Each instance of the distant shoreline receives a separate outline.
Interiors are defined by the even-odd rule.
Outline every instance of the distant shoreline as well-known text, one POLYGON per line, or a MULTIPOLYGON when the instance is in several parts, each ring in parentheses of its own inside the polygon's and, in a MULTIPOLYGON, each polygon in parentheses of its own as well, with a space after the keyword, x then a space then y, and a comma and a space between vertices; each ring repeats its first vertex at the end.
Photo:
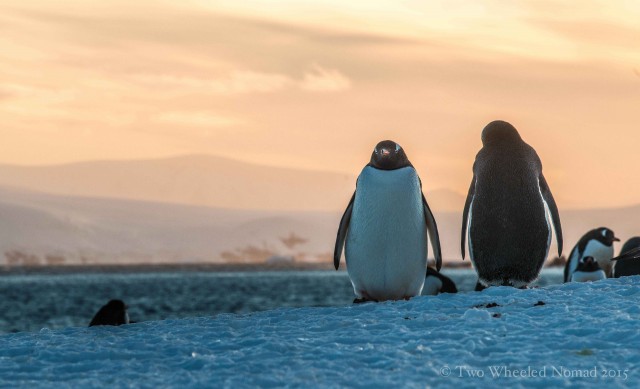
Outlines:
MULTIPOLYGON (((315 263, 295 262, 293 263, 234 263, 200 263, 170 264, 111 264, 89 265, 48 265, 26 266, 0 266, 0 276, 11 275, 52 274, 113 273, 138 273, 159 272, 163 273, 178 272, 241 272, 264 271, 319 271, 334 270, 332 263, 315 263)), ((443 264, 443 269, 472 269, 470 262, 457 261, 443 264)), ((556 267, 547 263, 545 268, 556 267)), ((346 271, 346 267, 342 266, 340 271, 346 271)))
MULTIPOLYGON (((299 262, 291 263, 201 263, 169 264, 110 264, 88 265, 46 265, 24 266, 0 266, 0 275, 59 274, 106 273, 134 273, 157 272, 239 272, 262 271, 311 271, 334 270, 333 264, 329 262, 309 263, 299 262)), ((443 266, 447 268, 467 268, 466 263, 454 263, 443 266)), ((346 271, 344 263, 339 271, 346 271)))
POLYGON ((16 266, 10 267, 4 266, 0 267, 0 276, 6 275, 35 274, 71 274, 94 273, 134 273, 157 272, 227 272, 250 271, 270 271, 333 270, 332 263, 295 263, 277 264, 255 263, 241 264, 219 263, 199 264, 201 263, 187 263, 185 264, 117 264, 85 265, 66 265, 50 266, 46 265, 30 266, 16 266))

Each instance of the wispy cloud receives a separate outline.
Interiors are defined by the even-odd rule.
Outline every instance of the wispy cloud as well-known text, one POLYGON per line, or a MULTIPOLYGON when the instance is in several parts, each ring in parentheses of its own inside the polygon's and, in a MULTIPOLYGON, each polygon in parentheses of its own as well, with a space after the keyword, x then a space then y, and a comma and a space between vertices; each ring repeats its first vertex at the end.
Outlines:
POLYGON ((314 65, 311 70, 305 73, 303 78, 299 85, 301 89, 316 92, 333 92, 346 90, 351 88, 351 80, 337 70, 333 69, 325 69, 318 65, 314 65))
POLYGON ((206 78, 170 75, 171 74, 140 74, 129 77, 134 83, 151 88, 162 88, 166 91, 188 91, 218 95, 238 95, 260 93, 271 93, 298 88, 310 92, 336 92, 351 89, 351 80, 338 70, 324 68, 319 65, 313 65, 310 69, 304 72, 303 77, 299 80, 289 75, 277 73, 269 73, 254 71, 238 70, 216 78, 206 78))

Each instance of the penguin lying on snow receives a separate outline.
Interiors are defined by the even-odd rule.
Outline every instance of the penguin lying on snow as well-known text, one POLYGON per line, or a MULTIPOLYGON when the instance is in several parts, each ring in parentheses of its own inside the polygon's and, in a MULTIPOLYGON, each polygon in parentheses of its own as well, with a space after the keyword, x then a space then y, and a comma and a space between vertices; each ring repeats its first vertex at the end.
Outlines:
POLYGON ((442 293, 456 293, 458 292, 457 288, 455 284, 450 278, 445 276, 436 270, 429 266, 428 265, 426 274, 425 283, 422 291, 422 295, 436 295, 442 293))
POLYGON ((129 324, 130 322, 125 303, 121 300, 111 300, 96 313, 89 325, 89 327, 93 326, 106 325, 118 326, 124 324, 129 324))
POLYGON ((614 254, 613 243, 619 240, 615 235, 613 231, 605 227, 601 227, 589 231, 584 235, 581 238, 572 250, 565 265, 564 274, 564 282, 570 282, 572 274, 578 266, 579 260, 587 256, 593 257, 608 277, 610 273, 611 263, 610 261, 614 254))
POLYGON ((590 256, 586 256, 579 260, 576 268, 571 275, 570 282, 586 282, 602 280, 607 278, 606 274, 600 267, 598 263, 594 258, 590 256))
MULTIPOLYGON (((612 273, 612 277, 618 277, 627 276, 640 275, 640 261, 633 259, 619 259, 614 262, 612 273)), ((640 237, 633 237, 626 242, 619 253, 623 254, 630 252, 631 250, 640 248, 640 237)))
POLYGON ((537 278, 547 256, 551 240, 551 228, 547 216, 547 208, 555 229, 559 256, 562 252, 563 242, 561 225, 557 206, 543 174, 541 161, 533 148, 525 143, 512 125, 503 121, 495 121, 488 124, 482 132, 483 147, 477 154, 473 168, 473 177, 464 208, 461 236, 461 249, 463 260, 465 256, 465 239, 468 232, 468 242, 470 257, 482 285, 505 285, 517 287, 525 287, 537 278))
POLYGON ((427 257, 427 240, 431 241, 438 271, 441 267, 441 250, 436 222, 423 194, 420 179, 401 146, 390 140, 379 142, 373 152, 369 164, 364 167, 357 179, 356 190, 349 203, 340 222, 334 253, 334 267, 338 269, 344 246, 348 273, 352 283, 357 302, 407 299, 421 294, 424 283, 427 257))
POLYGON ((613 264, 613 277, 635 276, 640 274, 640 237, 635 237, 628 240, 622 247, 621 254, 615 258, 612 258, 613 264))

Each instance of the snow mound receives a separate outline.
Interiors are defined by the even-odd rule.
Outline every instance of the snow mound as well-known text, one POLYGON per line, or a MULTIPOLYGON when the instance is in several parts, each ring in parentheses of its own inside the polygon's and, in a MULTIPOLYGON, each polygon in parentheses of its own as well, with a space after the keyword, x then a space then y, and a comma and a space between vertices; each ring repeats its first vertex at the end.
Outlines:
POLYGON ((178 387, 338 387, 480 387, 489 386, 526 387, 584 386, 631 387, 637 383, 640 342, 636 327, 640 316, 640 280, 639 276, 580 284, 574 283, 527 290, 499 287, 477 292, 418 297, 408 301, 320 308, 285 308, 249 314, 222 314, 211 317, 146 322, 118 327, 69 328, 62 330, 0 335, 0 387, 178 387))

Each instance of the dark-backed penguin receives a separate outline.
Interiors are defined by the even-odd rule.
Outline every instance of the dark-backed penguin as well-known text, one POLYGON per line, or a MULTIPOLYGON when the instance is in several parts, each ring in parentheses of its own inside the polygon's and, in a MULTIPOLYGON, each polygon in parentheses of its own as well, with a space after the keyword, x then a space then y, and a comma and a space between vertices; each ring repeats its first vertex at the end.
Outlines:
POLYGON ((421 294, 424 283, 427 264, 427 241, 431 241, 438 271, 441 266, 441 250, 436 222, 423 194, 421 181, 416 171, 408 159, 402 147, 393 141, 388 140, 378 143, 373 152, 370 161, 363 169, 357 179, 356 190, 349 203, 340 222, 334 253, 334 267, 338 269, 342 251, 344 247, 348 273, 352 283, 357 302, 407 299, 421 294))
POLYGON ((109 325, 116 326, 130 323, 129 317, 127 311, 127 307, 123 301, 115 299, 116 300, 111 300, 98 311, 90 322, 89 326, 109 325))
POLYGON ((633 237, 624 244, 620 252, 622 258, 613 261, 612 277, 616 277, 640 275, 640 260, 633 258, 623 258, 628 254, 640 249, 640 237, 633 237))
POLYGON ((564 282, 570 282, 572 272, 577 268, 580 259, 587 256, 593 257, 608 277, 610 274, 611 262, 609 261, 613 258, 614 252, 613 243, 619 240, 615 235, 613 231, 605 227, 599 227, 588 232, 581 237, 577 244, 573 248, 565 265, 564 274, 564 282))
POLYGON ((445 276, 430 266, 428 266, 427 269, 425 281, 424 286, 422 291, 422 295, 437 295, 441 293, 456 293, 458 292, 457 288, 455 284, 449 277, 445 276))
POLYGON ((561 225, 558 210, 551 192, 543 174, 541 161, 533 148, 523 141, 517 130, 509 123, 502 121, 490 122, 482 131, 483 148, 477 154, 473 168, 473 177, 464 208, 461 235, 461 248, 463 260, 465 256, 465 239, 468 235, 470 257, 482 285, 504 285, 523 287, 536 280, 547 256, 551 241, 551 228, 547 214, 549 213, 555 229, 559 254, 563 245, 561 225))
POLYGON ((607 278, 606 273, 601 268, 598 263, 592 256, 587 256, 580 259, 575 270, 571 274, 570 282, 585 282, 602 280, 607 278))

